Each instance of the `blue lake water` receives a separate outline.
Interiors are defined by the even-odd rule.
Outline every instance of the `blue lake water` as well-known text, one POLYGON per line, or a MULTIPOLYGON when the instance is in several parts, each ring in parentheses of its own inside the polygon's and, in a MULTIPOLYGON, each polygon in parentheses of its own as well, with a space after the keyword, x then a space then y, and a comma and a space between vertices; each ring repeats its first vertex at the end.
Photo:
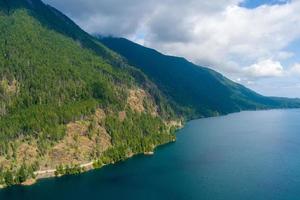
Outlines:
POLYGON ((166 145, 157 149, 154 156, 138 156, 121 163, 109 166, 80 175, 42 180, 30 187, 14 187, 0 190, 0 200, 48 200, 53 199, 57 200, 98 199, 164 200, 179 200, 184 199, 193 200, 261 200, 296 200, 300 199, 300 110, 272 110, 270 111, 243 112, 226 116, 196 120, 188 123, 183 129, 178 132, 178 139, 176 143, 166 145))

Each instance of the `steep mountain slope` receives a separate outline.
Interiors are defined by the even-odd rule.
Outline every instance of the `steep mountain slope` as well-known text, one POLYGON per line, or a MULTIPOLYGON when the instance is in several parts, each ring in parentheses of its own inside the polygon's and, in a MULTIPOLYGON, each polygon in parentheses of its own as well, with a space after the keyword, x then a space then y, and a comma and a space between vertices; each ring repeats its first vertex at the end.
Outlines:
POLYGON ((189 117, 210 116, 248 109, 299 107, 300 103, 296 100, 263 97, 209 69, 196 66, 181 58, 165 56, 153 50, 139 46, 126 40, 107 38, 100 41, 85 32, 63 14, 39 0, 0 0, 0 186, 18 184, 30 178, 47 176, 48 171, 57 175, 79 173, 87 167, 97 167, 128 158, 137 153, 150 152, 158 145, 175 140, 173 132, 181 123, 180 117, 189 117), (102 42, 125 57, 137 68, 132 67, 119 55, 102 44, 102 42))
POLYGON ((94 161, 94 167, 124 159, 134 154, 152 150, 157 145, 174 140, 174 135, 170 133, 174 124, 174 113, 154 84, 149 81, 141 72, 129 66, 116 54, 109 50, 100 43, 83 31, 70 20, 55 9, 45 5, 39 0, 0 0, 0 185, 7 185, 18 184, 38 174, 33 171, 59 168, 57 174, 76 173, 82 170, 80 164, 88 163, 94 161))
POLYGON ((129 63, 141 70, 154 82, 158 85, 159 89, 163 91, 172 101, 176 102, 178 106, 189 108, 186 112, 197 117, 202 116, 208 116, 221 114, 225 114, 242 110, 248 110, 276 108, 292 108, 300 106, 300 101, 297 99, 271 98, 260 95, 241 85, 233 82, 220 74, 210 69, 198 66, 182 58, 164 55, 152 49, 146 48, 123 38, 99 37, 99 40, 108 47, 125 57, 129 63))

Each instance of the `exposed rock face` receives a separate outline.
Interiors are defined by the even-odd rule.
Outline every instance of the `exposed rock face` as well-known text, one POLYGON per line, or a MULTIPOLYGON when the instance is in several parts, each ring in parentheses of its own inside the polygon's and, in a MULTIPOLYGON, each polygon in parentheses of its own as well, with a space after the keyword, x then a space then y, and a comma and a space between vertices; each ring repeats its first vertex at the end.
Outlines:
POLYGON ((55 168, 57 165, 62 164, 70 163, 75 164, 80 164, 91 161, 95 156, 101 155, 107 149, 112 146, 111 142, 111 138, 104 127, 101 126, 102 121, 105 117, 104 111, 100 109, 97 109, 94 115, 88 120, 83 120, 72 122, 67 125, 67 132, 65 138, 53 147, 49 153, 49 157, 46 162, 51 164, 51 166, 44 165, 44 168, 55 168))
POLYGON ((144 111, 145 110, 144 105, 144 100, 146 97, 146 92, 144 90, 140 89, 132 90, 134 89, 130 90, 129 91, 129 95, 127 101, 127 102, 129 106, 132 110, 137 112, 140 113, 144 111))
POLYGON ((36 159, 39 155, 37 144, 34 140, 29 143, 26 139, 27 138, 20 138, 12 142, 7 144, 8 146, 8 156, 4 157, 5 156, 0 156, 0 170, 3 169, 8 169, 14 166, 14 164, 18 164, 23 163, 27 165, 31 165, 35 163, 36 159))
POLYGON ((125 119, 126 117, 126 112, 125 111, 121 111, 120 113, 119 111, 119 119, 122 123, 125 119))
POLYGON ((181 120, 173 120, 165 122, 166 126, 170 128, 174 127, 175 128, 180 128, 184 125, 183 124, 181 120))
MULTIPOLYGON (((80 164, 90 162, 94 157, 98 157, 105 151, 112 146, 111 137, 107 132, 103 125, 105 117, 104 111, 98 108, 94 114, 86 119, 73 122, 66 125, 66 136, 62 140, 50 147, 41 159, 39 154, 38 145, 35 141, 27 142, 26 138, 21 138, 10 144, 9 151, 10 157, 15 157, 15 162, 19 164, 24 163, 29 166, 38 161, 41 170, 54 169, 61 164, 80 164)), ((7 169, 11 168, 13 164, 10 158, 0 157, 0 166, 7 169)))
POLYGON ((146 112, 146 111, 150 113, 153 116, 158 116, 157 106, 155 104, 150 94, 149 94, 144 90, 139 88, 137 89, 133 89, 129 90, 129 97, 128 95, 127 103, 129 107, 132 110, 139 113, 146 112))

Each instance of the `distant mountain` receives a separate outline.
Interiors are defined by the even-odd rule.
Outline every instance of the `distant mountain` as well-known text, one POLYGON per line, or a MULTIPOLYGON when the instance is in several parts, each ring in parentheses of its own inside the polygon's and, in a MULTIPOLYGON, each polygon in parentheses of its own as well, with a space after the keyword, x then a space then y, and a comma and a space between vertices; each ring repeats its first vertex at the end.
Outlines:
POLYGON ((300 99, 294 99, 265 97, 243 86, 232 81, 220 74, 208 68, 198 66, 190 62, 183 58, 164 55, 154 50, 137 44, 123 38, 103 37, 99 37, 99 40, 109 48, 123 56, 129 64, 139 69, 147 75, 170 100, 180 107, 184 108, 184 113, 189 113, 190 116, 198 117, 201 116, 209 116, 229 113, 239 111, 248 110, 279 108, 293 108, 300 107, 300 99))

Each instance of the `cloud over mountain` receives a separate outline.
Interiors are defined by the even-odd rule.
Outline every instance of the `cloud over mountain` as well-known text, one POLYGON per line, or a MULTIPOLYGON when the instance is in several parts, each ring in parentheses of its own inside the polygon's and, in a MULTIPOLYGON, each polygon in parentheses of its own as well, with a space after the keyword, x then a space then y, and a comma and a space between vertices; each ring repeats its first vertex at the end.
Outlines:
MULTIPOLYGON (((91 33, 126 37, 169 54, 183 56, 199 64, 210 66, 235 80, 247 80, 255 78, 256 83, 265 78, 274 77, 274 84, 280 85, 287 73, 280 73, 290 69, 294 64, 299 62, 297 53, 290 48, 296 40, 300 40, 300 29, 294 27, 300 27, 300 4, 300 0, 286 1, 274 1, 254 7, 244 7, 245 1, 241 0, 212 0, 208 1, 190 0, 185 1, 177 0, 168 0, 164 1, 154 0, 143 1, 137 0, 45 0, 45 2, 63 11, 87 31, 91 33)), ((264 93, 269 92, 258 88, 253 87, 264 93)))

